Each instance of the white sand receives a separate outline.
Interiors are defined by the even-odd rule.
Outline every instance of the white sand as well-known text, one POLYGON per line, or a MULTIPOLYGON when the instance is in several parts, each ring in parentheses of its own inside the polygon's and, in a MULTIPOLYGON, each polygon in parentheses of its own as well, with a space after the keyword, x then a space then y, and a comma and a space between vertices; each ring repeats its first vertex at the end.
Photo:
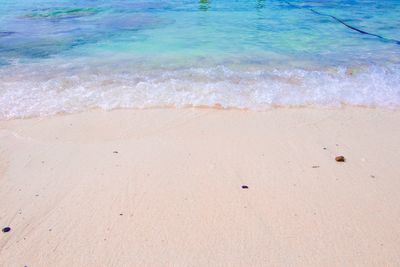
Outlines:
POLYGON ((231 111, 199 109, 121 110, 109 112, 96 111, 73 115, 0 122, 0 227, 11 226, 11 232, 0 234, 0 266, 264 266, 400 266, 400 111, 356 108, 334 110, 308 109, 275 109, 267 112, 231 111), (345 155, 347 162, 338 164, 334 159, 338 155, 345 155), (241 185, 248 185, 249 189, 242 189, 241 185))

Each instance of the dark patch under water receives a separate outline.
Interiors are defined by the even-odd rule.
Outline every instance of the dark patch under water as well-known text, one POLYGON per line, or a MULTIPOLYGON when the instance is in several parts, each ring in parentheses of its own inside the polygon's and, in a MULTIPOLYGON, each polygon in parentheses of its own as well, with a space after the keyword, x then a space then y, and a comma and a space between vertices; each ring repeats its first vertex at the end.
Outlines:
POLYGON ((130 38, 124 38, 124 32, 138 31, 163 27, 174 22, 170 19, 161 18, 155 14, 128 13, 122 14, 109 15, 99 18, 88 18, 101 10, 94 8, 55 8, 53 9, 42 9, 34 12, 27 16, 16 19, 14 25, 14 31, 4 31, 0 32, 0 37, 8 37, 6 42, 0 42, 0 55, 13 58, 46 58, 63 52, 82 45, 92 44, 113 38, 117 41, 122 40, 131 42, 142 41, 144 37, 142 33, 129 34, 130 38), (30 20, 31 29, 26 27, 27 20, 30 20))
POLYGON ((87 8, 77 7, 56 7, 54 8, 38 9, 26 15, 25 17, 30 18, 74 18, 88 16, 93 15, 98 13, 102 10, 101 9, 92 7, 87 8))
POLYGON ((0 39, 2 37, 6 37, 11 35, 16 34, 16 32, 10 31, 0 31, 0 39))

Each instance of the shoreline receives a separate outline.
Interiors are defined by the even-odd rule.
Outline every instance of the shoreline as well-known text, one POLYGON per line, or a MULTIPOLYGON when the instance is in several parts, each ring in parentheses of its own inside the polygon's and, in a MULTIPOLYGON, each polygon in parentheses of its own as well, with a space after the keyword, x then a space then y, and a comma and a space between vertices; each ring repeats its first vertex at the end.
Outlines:
POLYGON ((167 106, 164 105, 160 106, 142 107, 138 108, 130 107, 120 107, 108 109, 99 107, 91 108, 86 110, 70 112, 59 112, 46 114, 16 117, 4 117, 0 118, 0 123, 2 122, 18 120, 47 119, 54 117, 71 116, 88 113, 99 112, 111 112, 126 111, 137 112, 151 110, 179 110, 183 111, 192 110, 192 111, 199 110, 220 111, 249 112, 260 113, 271 112, 275 110, 302 110, 306 109, 311 110, 332 111, 365 109, 368 110, 374 110, 392 112, 396 112, 400 111, 400 106, 373 106, 363 105, 341 104, 337 106, 333 105, 332 106, 306 105, 296 106, 278 105, 274 105, 267 108, 259 109, 232 107, 224 107, 219 104, 212 105, 214 106, 202 105, 195 105, 177 106, 173 105, 167 106))
POLYGON ((80 113, 0 121, 0 228, 10 226, 11 232, 0 233, 0 265, 9 266, 204 266, 283 266, 395 266, 400 264, 400 225, 400 178, 400 139, 400 109, 344 107, 330 109, 301 107, 297 108, 276 108, 265 111, 187 108, 93 110, 80 113), (335 157, 341 155, 347 159, 344 163, 335 162, 335 157))

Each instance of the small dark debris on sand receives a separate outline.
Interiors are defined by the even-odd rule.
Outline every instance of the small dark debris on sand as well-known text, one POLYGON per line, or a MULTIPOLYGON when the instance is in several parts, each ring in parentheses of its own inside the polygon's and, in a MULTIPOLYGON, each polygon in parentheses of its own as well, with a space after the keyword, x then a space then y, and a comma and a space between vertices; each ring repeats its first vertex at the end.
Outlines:
POLYGON ((6 233, 11 231, 11 228, 10 227, 6 227, 1 230, 3 231, 1 232, 6 233))
POLYGON ((335 160, 338 162, 345 162, 346 160, 344 156, 338 156, 334 158, 336 159, 335 160))
POLYGON ((242 189, 247 189, 250 188, 246 185, 242 185, 242 189))
POLYGON ((312 166, 312 168, 319 168, 321 167, 317 165, 313 165, 315 166, 312 166))
POLYGON ((376 176, 374 175, 370 175, 371 178, 376 178, 376 176))
POLYGON ((123 216, 123 213, 118 214, 121 216, 123 216))
POLYGON ((114 154, 118 154, 120 152, 116 151, 113 151, 114 154))

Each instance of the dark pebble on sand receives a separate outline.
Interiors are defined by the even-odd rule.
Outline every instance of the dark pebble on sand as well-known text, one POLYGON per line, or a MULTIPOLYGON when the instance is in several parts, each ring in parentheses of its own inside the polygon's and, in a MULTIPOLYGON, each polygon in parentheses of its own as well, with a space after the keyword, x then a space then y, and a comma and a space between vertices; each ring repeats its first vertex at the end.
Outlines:
POLYGON ((118 214, 121 216, 123 216, 123 213, 118 214))
POLYGON ((338 162, 345 162, 346 160, 344 156, 338 156, 334 158, 336 159, 335 160, 338 162))
POLYGON ((118 154, 118 151, 113 151, 114 154, 118 154))
POLYGON ((246 185, 242 185, 242 189, 248 189, 248 186, 246 185))
POLYGON ((319 168, 321 166, 315 165, 313 166, 311 167, 313 168, 319 168))
POLYGON ((3 234, 4 233, 6 233, 12 230, 11 229, 10 227, 6 227, 2 229, 3 234))

